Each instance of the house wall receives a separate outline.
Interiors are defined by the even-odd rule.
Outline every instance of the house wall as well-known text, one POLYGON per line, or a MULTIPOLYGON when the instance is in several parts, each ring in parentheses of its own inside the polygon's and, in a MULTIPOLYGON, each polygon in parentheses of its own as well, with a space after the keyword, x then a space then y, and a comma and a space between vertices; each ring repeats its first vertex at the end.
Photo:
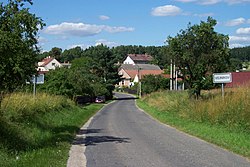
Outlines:
POLYGON ((126 59, 123 63, 124 64, 135 64, 135 63, 128 55, 126 59))
POLYGON ((45 72, 50 71, 44 67, 39 67, 38 66, 37 71, 47 71, 45 72))
POLYGON ((46 68, 50 70, 52 69, 55 70, 55 68, 63 66, 55 59, 52 60, 52 61, 48 63, 45 67, 46 68))
POLYGON ((119 71, 119 75, 122 75, 122 81, 119 82, 119 86, 121 87, 125 87, 123 86, 128 87, 131 85, 131 78, 126 72, 124 69, 122 69, 119 71))

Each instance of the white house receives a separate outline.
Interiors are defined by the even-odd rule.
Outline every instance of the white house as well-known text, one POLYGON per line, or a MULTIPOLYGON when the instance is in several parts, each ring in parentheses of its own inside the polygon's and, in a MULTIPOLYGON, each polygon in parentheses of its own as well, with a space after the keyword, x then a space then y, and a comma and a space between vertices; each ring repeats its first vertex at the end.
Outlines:
POLYGON ((150 63, 153 59, 154 58, 150 55, 146 54, 128 54, 127 58, 124 60, 123 64, 134 64, 132 65, 139 64, 150 64, 150 63))
POLYGON ((62 64, 56 60, 57 59, 50 57, 46 57, 48 58, 44 58, 41 62, 38 62, 38 66, 37 71, 46 72, 48 72, 50 70, 54 70, 58 67, 62 67, 62 64))

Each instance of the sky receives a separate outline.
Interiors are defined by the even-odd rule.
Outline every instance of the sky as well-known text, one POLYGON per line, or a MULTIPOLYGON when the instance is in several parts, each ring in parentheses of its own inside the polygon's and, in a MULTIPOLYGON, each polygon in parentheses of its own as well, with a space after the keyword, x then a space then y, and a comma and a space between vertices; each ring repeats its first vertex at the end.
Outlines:
POLYGON ((191 25, 198 24, 202 21, 206 21, 208 16, 212 16, 218 23, 215 28, 216 32, 224 34, 230 37, 229 43, 231 48, 236 47, 250 46, 250 0, 33 0, 33 5, 29 6, 30 12, 43 19, 46 25, 39 33, 39 45, 43 51, 48 51, 55 46, 63 49, 70 49, 79 46, 84 49, 91 46, 95 46, 101 43, 110 47, 122 45, 162 46, 167 44, 165 42, 168 36, 176 36, 179 31, 186 28, 189 22, 191 25))

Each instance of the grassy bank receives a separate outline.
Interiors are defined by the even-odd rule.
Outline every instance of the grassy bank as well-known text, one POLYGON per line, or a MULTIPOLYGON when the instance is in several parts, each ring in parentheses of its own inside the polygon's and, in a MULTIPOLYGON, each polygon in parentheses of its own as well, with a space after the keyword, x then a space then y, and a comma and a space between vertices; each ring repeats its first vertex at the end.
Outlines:
POLYGON ((71 101, 61 96, 53 96, 45 94, 38 94, 35 99, 31 94, 13 94, 5 97, 1 102, 0 117, 0 166, 9 167, 44 167, 55 166, 59 167, 61 166, 65 167, 67 160, 71 142, 79 128, 97 111, 103 106, 101 105, 93 104, 83 107, 78 107, 71 101))
POLYGON ((192 100, 188 98, 187 92, 159 92, 151 94, 137 101, 138 106, 160 121, 173 126, 181 130, 215 144, 242 155, 246 157, 250 158, 250 102, 249 88, 243 88, 229 91, 224 100, 218 95, 209 95, 211 98, 204 100, 192 100))

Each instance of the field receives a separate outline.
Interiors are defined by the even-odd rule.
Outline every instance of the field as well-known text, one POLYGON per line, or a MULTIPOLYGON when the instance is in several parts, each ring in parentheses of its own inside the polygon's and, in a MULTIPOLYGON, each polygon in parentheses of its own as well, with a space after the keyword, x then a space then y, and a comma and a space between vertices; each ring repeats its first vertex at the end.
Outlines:
POLYGON ((190 99, 187 92, 173 92, 168 91, 162 92, 157 92, 144 97, 137 101, 138 106, 160 121, 175 127, 192 135, 197 136, 203 139, 242 155, 246 157, 250 158, 250 94, 250 90, 249 86, 244 88, 232 89, 227 89, 226 95, 224 99, 221 96, 219 91, 212 91, 203 93, 203 99, 197 100, 190 99))
POLYGON ((72 140, 79 129, 86 121, 103 106, 98 104, 93 104, 82 107, 78 107, 72 101, 61 96, 53 96, 45 94, 38 94, 35 98, 30 94, 17 93, 5 96, 1 103, 0 114, 0 166, 9 167, 40 167, 54 166, 58 167, 62 166, 65 167, 68 157, 68 155, 72 140))

